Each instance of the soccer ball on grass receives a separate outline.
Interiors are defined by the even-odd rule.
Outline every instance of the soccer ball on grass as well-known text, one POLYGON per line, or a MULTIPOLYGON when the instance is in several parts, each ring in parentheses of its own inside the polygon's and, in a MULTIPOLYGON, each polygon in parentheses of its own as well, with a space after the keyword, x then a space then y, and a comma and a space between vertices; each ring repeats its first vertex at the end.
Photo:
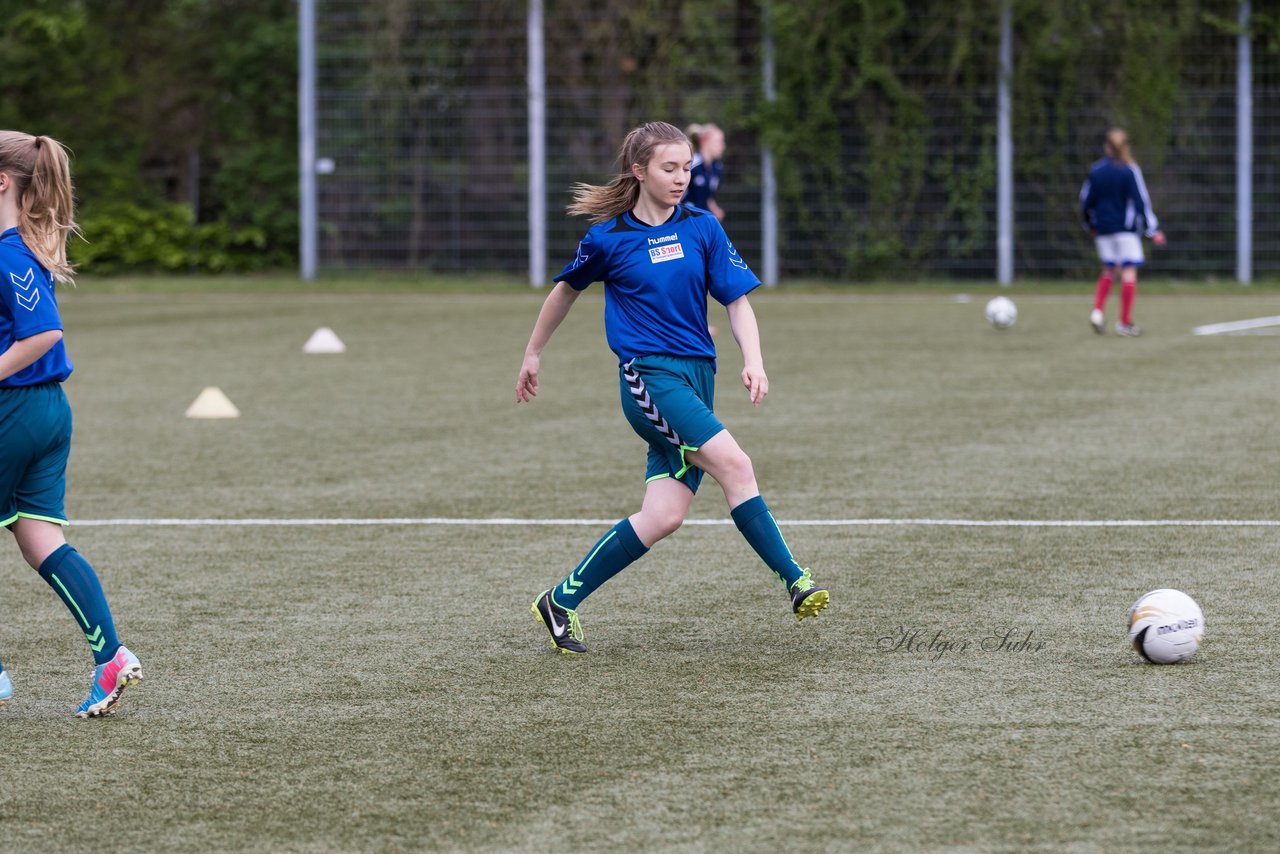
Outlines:
POLYGON ((1202 611, 1194 599, 1185 593, 1174 589, 1158 589, 1146 593, 1135 602, 1128 611, 1129 639, 1135 649, 1150 663, 1166 664, 1186 661, 1197 650, 1204 632, 1204 619, 1202 611))
POLYGON ((1012 326, 1016 322, 1017 316, 1017 308, 1012 300, 1004 296, 998 296, 993 298, 986 304, 985 315, 988 322, 997 329, 1005 329, 1012 326))

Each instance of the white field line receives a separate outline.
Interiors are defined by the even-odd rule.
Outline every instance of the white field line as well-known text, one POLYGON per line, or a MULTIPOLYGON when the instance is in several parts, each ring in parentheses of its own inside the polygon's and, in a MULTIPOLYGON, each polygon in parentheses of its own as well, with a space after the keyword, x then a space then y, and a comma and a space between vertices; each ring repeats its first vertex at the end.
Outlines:
POLYGON ((1204 335, 1227 334, 1269 327, 1280 326, 1280 316, 1270 316, 1238 321, 1221 323, 1200 326, 1192 328, 1192 335, 1204 335))
MULTIPOLYGON (((257 518, 235 519, 167 518, 145 519, 96 519, 73 521, 75 527, 151 526, 156 527, 190 526, 239 527, 344 526, 608 526, 616 524, 616 519, 598 519, 546 518, 542 519, 421 517, 417 518, 257 518)), ((1019 528, 1061 527, 1066 528, 1120 527, 1125 528, 1152 527, 1280 527, 1280 520, 1013 520, 860 518, 856 519, 835 519, 779 520, 782 526, 849 527, 876 526, 1000 527, 1019 528)), ((684 525, 725 526, 733 524, 732 519, 697 519, 684 521, 684 525)))

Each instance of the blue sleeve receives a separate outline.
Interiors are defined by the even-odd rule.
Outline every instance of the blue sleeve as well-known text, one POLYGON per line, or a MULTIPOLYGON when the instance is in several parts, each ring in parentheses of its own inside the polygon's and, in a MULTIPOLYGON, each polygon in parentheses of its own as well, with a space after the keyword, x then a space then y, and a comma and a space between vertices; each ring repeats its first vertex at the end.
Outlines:
POLYGON ((13 336, 16 341, 47 331, 64 329, 52 290, 52 280, 42 269, 19 257, 4 252, 0 257, 0 289, 5 305, 13 318, 13 336))
POLYGON ((1132 198, 1144 222, 1144 232, 1146 236, 1151 237, 1159 230, 1159 224, 1152 207, 1151 203, 1140 168, 1135 164, 1129 164, 1129 187, 1132 198))
POLYGON ((556 282, 564 281, 576 290, 581 291, 594 282, 602 280, 607 270, 608 254, 594 239, 592 233, 588 232, 578 245, 574 259, 554 278, 556 282))
POLYGON ((1091 178, 1086 178, 1083 184, 1079 195, 1080 207, 1080 213, 1083 226, 1086 230, 1091 230, 1093 225, 1092 206, 1092 183, 1091 178))
POLYGON ((706 249, 706 268, 708 293, 723 305, 727 305, 758 287, 761 282, 738 254, 718 220, 714 216, 706 215, 701 218, 706 224, 704 233, 709 244, 706 249))
POLYGON ((705 165, 699 156, 696 156, 689 175, 689 183, 685 194, 682 199, 683 203, 691 204, 701 209, 705 209, 710 195, 705 165))

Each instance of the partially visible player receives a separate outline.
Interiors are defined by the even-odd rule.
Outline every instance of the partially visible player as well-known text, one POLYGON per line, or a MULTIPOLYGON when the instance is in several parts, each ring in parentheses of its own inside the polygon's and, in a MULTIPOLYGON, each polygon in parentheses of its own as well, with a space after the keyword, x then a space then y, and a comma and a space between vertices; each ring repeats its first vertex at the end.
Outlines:
MULTIPOLYGON (((72 414, 61 384, 73 370, 63 342, 63 330, 55 295, 55 283, 71 284, 74 273, 66 254, 67 239, 78 230, 74 221, 73 192, 68 156, 62 145, 49 137, 0 130, 0 524, 11 532, 23 557, 64 602, 90 646, 96 666, 89 694, 75 714, 85 719, 113 713, 125 688, 141 680, 141 663, 118 639, 113 618, 94 567, 65 541, 65 473, 72 432, 72 414)), ((12 682, 0 665, 0 704, 12 696, 12 682)))
MULTIPOLYGON (((724 132, 714 123, 690 125, 685 131, 692 145, 693 154, 688 186, 681 202, 712 212, 722 224, 726 214, 716 198, 723 172, 723 158, 726 145, 724 132)), ((713 338, 719 333, 714 324, 708 324, 708 332, 713 338)))
POLYGON ((692 124, 686 132, 693 147, 693 155, 687 191, 682 201, 713 213, 722 223, 726 214, 717 201, 716 196, 723 173, 723 158, 726 145, 724 133, 716 124, 692 124))
POLYGON ((1106 135, 1104 146, 1105 157, 1094 164, 1080 192, 1081 211, 1085 226, 1094 236, 1097 249, 1103 267, 1096 284, 1095 303, 1090 315, 1090 324, 1099 335, 1105 332, 1104 308, 1112 284, 1115 268, 1119 266, 1121 274, 1121 312, 1115 327, 1117 334, 1133 337, 1140 335, 1140 329, 1132 321, 1132 310, 1137 288, 1137 269, 1145 264, 1141 236, 1145 234, 1158 246, 1164 246, 1166 241, 1153 210, 1141 170, 1131 157, 1127 135, 1123 129, 1113 128, 1106 135))
MULTIPOLYGON (((707 331, 708 296, 724 305, 745 362, 740 377, 753 405, 760 406, 769 389, 762 358, 757 321, 746 295, 761 283, 734 249, 718 220, 704 211, 679 203, 688 182, 692 153, 685 134, 669 123, 653 122, 634 129, 626 137, 619 156, 620 172, 608 186, 577 185, 570 214, 589 216, 595 224, 579 244, 575 258, 561 271, 541 310, 528 343, 516 385, 517 402, 527 402, 539 392, 540 354, 583 290, 598 280, 605 282, 605 327, 607 342, 618 358, 621 403, 626 420, 649 447, 642 508, 607 531, 565 578, 538 596, 531 607, 550 633, 553 644, 563 652, 586 652, 577 610, 588 595, 681 526, 705 471, 719 483, 739 531, 783 584, 797 620, 816 615, 828 605, 829 596, 795 560, 758 488, 751 460, 713 413, 715 347, 707 331)), ((562 451, 571 458, 576 453, 572 435, 563 437, 562 451)), ((719 593, 708 589, 706 608, 717 608, 719 593)))

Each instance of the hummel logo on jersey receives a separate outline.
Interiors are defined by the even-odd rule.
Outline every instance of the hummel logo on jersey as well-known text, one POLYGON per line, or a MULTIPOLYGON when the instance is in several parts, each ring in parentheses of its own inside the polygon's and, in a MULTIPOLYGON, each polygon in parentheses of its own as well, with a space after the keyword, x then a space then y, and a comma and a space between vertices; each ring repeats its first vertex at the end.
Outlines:
POLYGON ((675 233, 657 238, 647 238, 649 245, 659 245, 678 240, 678 234, 675 233))
POLYGON ((726 240, 729 252, 729 260, 733 265, 742 269, 748 269, 748 265, 739 257, 737 252, 731 241, 726 240))
POLYGON ((9 276, 16 289, 15 296, 18 305, 26 310, 34 312, 35 308, 38 304, 40 299, 40 293, 38 289, 33 289, 35 281, 34 269, 30 268, 22 278, 10 271, 9 276))
POLYGON ((575 269, 588 261, 591 256, 583 253, 582 244, 580 241, 577 249, 571 269, 575 269))

